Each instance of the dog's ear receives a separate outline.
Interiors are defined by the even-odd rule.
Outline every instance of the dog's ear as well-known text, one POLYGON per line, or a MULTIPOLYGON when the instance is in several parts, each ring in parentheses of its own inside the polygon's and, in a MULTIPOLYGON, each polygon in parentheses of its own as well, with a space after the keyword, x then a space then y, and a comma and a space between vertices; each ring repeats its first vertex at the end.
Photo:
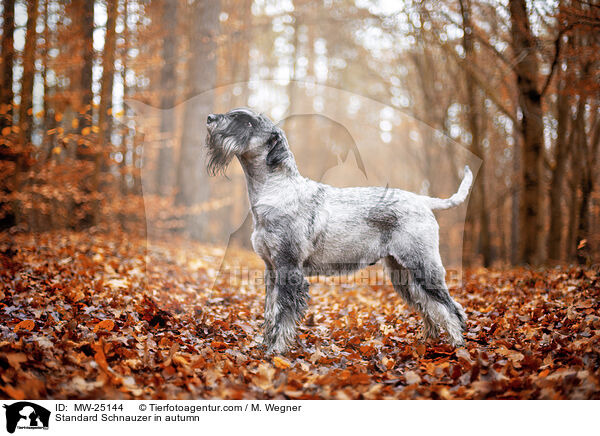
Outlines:
POLYGON ((267 166, 271 167, 276 166, 283 162, 287 158, 288 152, 286 145, 286 139, 282 131, 276 130, 272 132, 267 144, 268 152, 266 159, 267 166))

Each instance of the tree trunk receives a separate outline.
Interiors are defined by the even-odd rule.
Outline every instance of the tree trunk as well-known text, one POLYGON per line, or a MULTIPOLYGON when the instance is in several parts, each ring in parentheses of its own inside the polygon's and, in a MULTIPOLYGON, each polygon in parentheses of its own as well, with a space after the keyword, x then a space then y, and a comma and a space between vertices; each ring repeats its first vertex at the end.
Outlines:
POLYGON ((591 134, 586 134, 585 119, 583 116, 580 124, 579 145, 583 157, 582 161, 581 184, 581 200, 578 213, 579 216, 576 239, 576 257, 579 264, 586 265, 591 257, 590 252, 590 209, 591 197, 594 187, 594 172, 596 165, 600 140, 600 125, 598 125, 597 108, 593 106, 592 112, 595 116, 590 116, 592 129, 591 134))
MULTIPOLYGON (((205 130, 197 128, 199 123, 204 124, 207 115, 212 109, 213 103, 212 92, 204 94, 201 98, 197 98, 186 104, 177 183, 178 189, 176 197, 176 204, 188 207, 188 215, 186 222, 186 233, 195 238, 200 238, 207 235, 205 227, 205 223, 200 214, 189 210, 193 206, 198 204, 208 199, 209 191, 208 183, 203 175, 206 174, 201 149, 204 138, 200 132, 205 130)), ((190 98, 206 91, 213 91, 216 84, 216 40, 219 30, 220 1, 214 0, 209 2, 197 0, 191 5, 192 11, 192 31, 190 43, 192 50, 188 64, 188 94, 190 98)))
MULTIPOLYGON (((7 140, 12 134, 13 114, 13 74, 14 52, 14 16, 15 0, 4 0, 3 7, 3 32, 1 48, 2 52, 0 59, 0 136, 3 140, 7 140)), ((0 209, 8 210, 4 216, 0 218, 0 230, 14 225, 16 218, 14 208, 8 205, 9 201, 0 200, 0 209)), ((7 194, 11 188, 6 184, 2 190, 2 194, 7 194)), ((4 153, 6 145, 2 145, 1 148, 4 153)), ((10 150, 6 150, 9 155, 13 155, 10 150)))
POLYGON ((581 200, 579 204, 579 209, 578 213, 579 217, 578 223, 576 240, 577 244, 576 251, 576 256, 577 262, 581 265, 585 265, 589 257, 589 240, 587 239, 589 235, 589 225, 590 221, 589 210, 590 199, 593 188, 593 183, 591 175, 585 169, 581 178, 581 200))
MULTIPOLYGON (((220 34, 228 38, 228 44, 219 46, 217 54, 219 60, 217 86, 222 86, 240 82, 247 82, 249 78, 249 47, 252 35, 252 23, 253 15, 251 11, 253 0, 221 0, 221 9, 229 16, 221 25, 220 34)), ((221 95, 219 101, 228 107, 239 106, 241 101, 246 105, 248 94, 248 89, 245 83, 239 95, 221 95)), ((295 8, 299 7, 298 2, 294 2, 295 8)), ((298 21, 294 21, 294 28, 298 25, 298 21)), ((293 17, 296 12, 292 12, 293 17)))
POLYGON ((93 96, 92 87, 92 72, 94 56, 93 42, 94 24, 94 0, 78 0, 81 2, 80 7, 81 17, 75 17, 76 20, 81 18, 81 23, 79 28, 82 40, 82 52, 83 64, 81 68, 80 85, 79 125, 78 132, 81 135, 85 128, 91 126, 92 116, 92 100, 93 96))
POLYGON ((570 197, 570 202, 568 210, 568 216, 567 235, 565 243, 565 251, 567 259, 571 259, 575 256, 576 243, 575 243, 577 224, 578 196, 578 189, 580 177, 580 167, 574 154, 571 159, 571 165, 572 179, 569 184, 570 192, 569 199, 570 197))
POLYGON ((45 43, 42 55, 44 96, 43 100, 44 126, 45 131, 43 136, 42 145, 43 159, 39 162, 44 163, 51 157, 53 148, 55 143, 56 129, 57 125, 55 117, 55 109, 50 94, 55 94, 55 85, 49 86, 48 73, 50 70, 50 58, 49 53, 53 40, 51 43, 51 33, 49 27, 50 23, 49 14, 49 4, 50 0, 45 0, 44 9, 44 39, 45 43))
MULTIPOLYGON (((79 0, 72 3, 73 7, 73 15, 71 19, 77 24, 76 33, 79 40, 79 53, 82 58, 78 81, 74 83, 76 111, 76 123, 74 130, 76 135, 75 152, 76 159, 83 161, 95 161, 94 151, 91 147, 92 106, 93 94, 92 90, 94 51, 93 46, 94 22, 94 8, 95 0, 79 0)), ((73 223, 76 228, 86 227, 94 223, 94 202, 90 200, 93 194, 92 190, 95 182, 86 179, 80 179, 80 189, 86 194, 81 200, 74 203, 72 207, 84 209, 76 214, 79 218, 73 223)), ((89 176, 93 177, 93 173, 89 176)))
POLYGON ((107 0, 107 14, 106 33, 103 54, 103 68, 101 88, 101 94, 98 123, 100 131, 100 144, 110 143, 112 128, 112 98, 114 79, 115 49, 116 29, 116 20, 118 12, 118 0, 107 0))
POLYGON ((522 138, 518 135, 515 134, 515 128, 513 127, 514 150, 513 155, 513 166, 512 170, 513 176, 513 182, 511 185, 512 192, 511 207, 511 238, 510 261, 512 265, 519 263, 520 253, 519 247, 521 239, 519 222, 520 218, 519 215, 521 200, 521 192, 517 185, 521 169, 521 164, 518 158, 522 147, 521 142, 522 138))
MULTIPOLYGON (((19 193, 22 188, 21 174, 29 164, 31 144, 31 136, 33 117, 32 111, 33 87, 35 71, 35 54, 37 42, 36 25, 38 14, 38 0, 33 0, 28 3, 27 12, 27 20, 25 40, 25 45, 23 55, 23 73, 21 83, 21 101, 19 107, 19 138, 14 176, 14 189, 15 193, 19 193)), ((15 220, 17 225, 21 223, 22 219, 21 206, 20 201, 17 199, 14 203, 15 220)))
POLYGON ((163 64, 161 74, 161 85, 162 89, 161 102, 161 144, 158 158, 156 174, 156 192, 160 195, 166 195, 171 192, 173 185, 173 176, 175 111, 171 109, 175 106, 177 49, 177 1, 169 0, 163 0, 163 16, 167 33, 163 42, 162 57, 163 64))
MULTIPOLYGON (((488 212, 486 204, 485 169, 485 158, 484 151, 481 146, 481 135, 477 112, 479 104, 476 85, 472 79, 472 75, 466 74, 466 83, 468 104, 467 111, 468 125, 472 136, 471 147, 471 151, 476 155, 481 158, 483 162, 473 189, 475 212, 480 224, 479 241, 479 248, 483 258, 483 267, 489 267, 493 261, 493 255, 491 247, 489 229, 490 225, 488 212)), ((460 0, 463 29, 463 47, 465 51, 466 61, 472 64, 474 62, 473 33, 473 28, 470 13, 471 15, 470 0, 460 0)))
POLYGON ((0 88, 0 134, 5 137, 5 133, 4 128, 12 126, 13 100, 13 72, 14 50, 14 16, 15 0, 4 0, 2 50, 2 55, 0 59, 2 69, 1 76, 2 84, 0 88))
POLYGON ((549 195, 550 199, 550 223, 548 239, 548 259, 552 261, 561 261, 561 246, 563 227, 563 214, 562 205, 564 182, 566 172, 568 155, 568 142, 569 104, 569 98, 560 89, 557 98, 557 136, 554 162, 555 163, 551 183, 549 195))
POLYGON ((539 244, 541 224, 541 215, 540 211, 541 201, 541 166, 542 160, 544 132, 541 95, 537 85, 539 69, 536 53, 536 41, 530 27, 525 0, 510 0, 509 5, 511 16, 511 29, 513 48, 516 58, 521 59, 515 66, 519 96, 519 104, 522 114, 521 129, 523 138, 522 151, 522 175, 523 189, 521 199, 520 219, 521 223, 521 262, 533 265, 539 263, 539 244))
POLYGON ((584 133, 584 128, 585 124, 584 119, 585 108, 584 99, 580 98, 577 107, 576 117, 573 122, 572 132, 570 136, 571 168, 570 193, 571 202, 569 210, 568 231, 567 235, 566 248, 567 257, 571 259, 576 256, 577 244, 579 212, 581 209, 578 189, 582 181, 582 175, 584 171, 583 159, 584 159, 583 151, 580 145, 586 139, 581 137, 584 133))
MULTIPOLYGON (((105 40, 103 54, 103 68, 101 84, 101 96, 99 108, 98 123, 99 130, 97 147, 94 153, 94 169, 92 186, 92 190, 98 195, 101 188, 101 175, 104 170, 106 165, 105 158, 105 152, 111 140, 112 122, 112 98, 114 79, 115 49, 116 27, 116 21, 118 10, 118 0, 107 0, 107 18, 105 40)), ((100 212, 101 200, 95 199, 93 206, 94 224, 98 224, 100 219, 100 212)))
MULTIPOLYGON (((120 149, 121 155, 121 160, 119 163, 119 186, 121 195, 126 197, 129 193, 128 180, 128 168, 126 160, 130 130, 126 122, 120 126, 121 136, 122 136, 120 149)), ((124 100, 130 97, 131 91, 126 81, 129 64, 129 60, 128 53, 130 37, 129 27, 126 24, 123 31, 124 43, 119 53, 122 65, 121 75, 121 79, 123 86, 123 98, 124 100)), ((124 0, 123 17, 123 22, 127 24, 129 15, 129 0, 124 0)), ((125 116, 133 116, 130 107, 124 106, 125 116)), ((126 223, 123 219, 121 222, 122 227, 125 227, 126 223)))
POLYGON ((19 107, 19 143, 21 150, 17 166, 21 169, 20 166, 27 160, 27 151, 30 146, 33 117, 32 110, 33 89, 35 70, 35 54, 37 42, 36 31, 36 24, 38 16, 38 0, 29 1, 27 11, 28 17, 26 29, 25 44, 23 55, 23 73, 21 85, 21 101, 19 107))

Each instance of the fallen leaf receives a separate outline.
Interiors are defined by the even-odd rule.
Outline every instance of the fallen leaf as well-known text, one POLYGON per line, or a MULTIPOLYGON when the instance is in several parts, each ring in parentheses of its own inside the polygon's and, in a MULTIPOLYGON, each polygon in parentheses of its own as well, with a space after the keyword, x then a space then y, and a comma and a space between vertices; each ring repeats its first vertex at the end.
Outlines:
POLYGON ((277 356, 273 358, 273 364, 277 367, 281 369, 285 369, 289 368, 291 364, 288 360, 278 356, 277 356))
POLYGON ((404 374, 405 379, 407 384, 410 385, 414 384, 418 384, 421 382, 421 378, 416 372, 412 371, 406 371, 404 374))
POLYGON ((95 325, 93 331, 96 332, 101 329, 109 331, 112 331, 115 325, 115 323, 111 320, 104 320, 95 325))
POLYGON ((14 328, 14 332, 16 333, 20 330, 24 330, 31 331, 35 326, 35 322, 32 320, 27 319, 29 320, 24 320, 18 323, 14 328))

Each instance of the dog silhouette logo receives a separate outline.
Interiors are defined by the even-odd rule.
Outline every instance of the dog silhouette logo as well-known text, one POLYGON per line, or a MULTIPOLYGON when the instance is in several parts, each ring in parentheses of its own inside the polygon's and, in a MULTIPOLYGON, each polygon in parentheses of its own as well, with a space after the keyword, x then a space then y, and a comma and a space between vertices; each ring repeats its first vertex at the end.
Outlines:
POLYGON ((34 403, 25 401, 21 401, 8 405, 4 405, 6 416, 6 428, 9 433, 14 433, 16 429, 48 429, 51 412, 45 408, 34 403))

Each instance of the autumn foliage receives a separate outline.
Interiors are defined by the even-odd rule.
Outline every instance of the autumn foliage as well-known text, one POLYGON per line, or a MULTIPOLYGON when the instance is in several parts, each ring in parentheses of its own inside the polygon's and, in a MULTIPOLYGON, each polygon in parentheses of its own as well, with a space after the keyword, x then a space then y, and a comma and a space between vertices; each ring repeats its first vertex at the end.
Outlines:
MULTIPOLYGON (((466 347, 455 349, 443 342, 420 342, 421 319, 406 308, 389 284, 378 286, 350 282, 333 286, 321 281, 311 284, 309 313, 300 327, 297 344, 287 356, 265 356, 260 344, 264 289, 252 282, 243 283, 226 277, 216 278, 222 249, 173 241, 146 247, 144 240, 118 234, 111 237, 76 233, 57 233, 37 235, 1 235, 0 239, 0 397, 13 399, 66 398, 140 398, 415 399, 419 398, 464 399, 600 399, 600 301, 600 270, 575 268, 490 270, 467 270, 462 286, 450 291, 465 307, 469 319, 466 347)), ((259 270, 261 263, 253 254, 238 249, 234 261, 259 270)))

